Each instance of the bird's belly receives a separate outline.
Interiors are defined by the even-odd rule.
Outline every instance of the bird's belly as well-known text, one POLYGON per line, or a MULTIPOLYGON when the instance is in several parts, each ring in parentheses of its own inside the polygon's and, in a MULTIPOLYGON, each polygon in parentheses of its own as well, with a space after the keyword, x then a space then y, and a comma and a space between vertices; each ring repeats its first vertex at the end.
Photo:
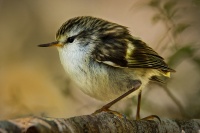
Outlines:
MULTIPOLYGON (((111 67, 107 68, 109 67, 102 65, 104 66, 95 66, 91 67, 87 70, 79 69, 81 68, 73 69, 77 71, 75 72, 71 72, 72 79, 79 85, 81 90, 86 94, 96 99, 103 101, 109 101, 114 99, 120 96, 126 92, 134 87, 134 80, 140 80, 139 77, 130 75, 126 73, 121 69, 116 69, 111 67)), ((145 83, 143 83, 141 87, 137 90, 130 94, 129 97, 135 95, 137 95, 142 88, 145 83)))
MULTIPOLYGON (((86 88, 84 89, 83 87, 82 91, 88 95, 96 99, 103 101, 109 101, 113 100, 127 92, 129 90, 126 88, 116 88, 108 86, 105 88, 101 88, 101 90, 98 89, 100 88, 90 88, 90 90, 93 90, 91 91, 86 91, 88 92, 84 91, 89 89, 87 88, 86 90, 86 88)), ((127 96, 127 98, 130 98, 136 95, 139 95, 137 94, 141 91, 142 87, 140 87, 140 88, 136 90, 127 96)), ((130 91, 130 88, 129 89, 130 91)))
MULTIPOLYGON (((89 80, 91 79, 86 78, 83 80, 82 78, 82 82, 76 81, 74 81, 78 84, 79 84, 81 90, 86 94, 96 99, 103 101, 108 101, 113 100, 130 90, 134 88, 134 85, 132 85, 132 87, 125 85, 129 83, 123 83, 122 80, 116 80, 111 83, 108 81, 104 79, 98 79, 98 77, 93 77, 94 79, 96 78, 97 80, 90 80, 93 81, 88 83, 88 79, 89 80), (122 85, 119 85, 120 84, 122 85)), ((143 87, 140 87, 140 88, 131 93, 128 97, 131 97, 138 94, 143 87)))

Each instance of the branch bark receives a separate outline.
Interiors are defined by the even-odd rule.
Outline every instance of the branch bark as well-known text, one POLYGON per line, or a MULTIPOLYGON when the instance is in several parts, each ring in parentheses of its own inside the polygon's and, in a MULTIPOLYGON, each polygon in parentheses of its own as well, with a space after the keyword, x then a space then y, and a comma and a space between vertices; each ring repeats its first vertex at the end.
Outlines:
POLYGON ((56 118, 36 117, 32 117, 22 118, 11 120, 0 121, 0 133, 6 133, 10 132, 21 133, 56 133, 60 132, 71 133, 127 133, 200 133, 200 120, 196 119, 190 120, 177 120, 161 119, 161 123, 156 120, 130 120, 125 118, 121 118, 112 114, 107 113, 103 112, 95 115, 87 115, 68 118, 56 118))

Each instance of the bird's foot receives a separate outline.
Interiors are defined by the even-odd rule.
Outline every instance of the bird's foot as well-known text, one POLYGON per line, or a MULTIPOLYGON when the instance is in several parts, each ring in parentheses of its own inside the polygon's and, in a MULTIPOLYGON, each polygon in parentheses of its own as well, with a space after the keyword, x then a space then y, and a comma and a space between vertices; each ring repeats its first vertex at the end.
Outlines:
POLYGON ((161 123, 161 119, 156 115, 151 115, 146 117, 139 119, 141 118, 136 118, 136 120, 150 120, 155 119, 159 120, 160 124, 161 123))
POLYGON ((97 110, 93 113, 91 114, 94 115, 95 115, 99 113, 104 112, 109 113, 121 118, 125 118, 126 120, 126 116, 116 111, 112 110, 108 109, 110 108, 105 108, 103 107, 97 110))

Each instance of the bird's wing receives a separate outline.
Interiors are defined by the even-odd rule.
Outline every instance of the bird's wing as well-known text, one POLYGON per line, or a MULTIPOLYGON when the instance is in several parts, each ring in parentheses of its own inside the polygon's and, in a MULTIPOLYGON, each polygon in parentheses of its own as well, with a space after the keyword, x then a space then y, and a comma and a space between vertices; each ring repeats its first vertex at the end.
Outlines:
POLYGON ((163 58, 156 53, 153 49, 146 45, 143 41, 129 37, 131 38, 120 40, 121 39, 116 39, 109 42, 110 41, 104 42, 105 43, 97 46, 92 55, 94 59, 99 62, 101 62, 114 67, 120 67, 125 68, 123 67, 134 68, 150 68, 157 69, 165 73, 174 71, 173 69, 169 68, 167 64, 165 63, 163 58))

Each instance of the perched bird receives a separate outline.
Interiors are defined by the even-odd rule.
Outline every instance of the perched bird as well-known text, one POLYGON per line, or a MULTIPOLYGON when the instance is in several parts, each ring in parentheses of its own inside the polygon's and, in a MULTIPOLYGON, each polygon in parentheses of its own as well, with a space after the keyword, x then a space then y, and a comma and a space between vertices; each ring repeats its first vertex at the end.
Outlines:
MULTIPOLYGON (((69 20, 64 23, 57 32, 56 37, 56 41, 54 42, 38 45, 41 47, 57 46, 61 62, 65 70, 68 74, 71 79, 80 86, 81 90, 86 94, 96 99, 106 101, 114 100, 99 110, 106 110, 116 102, 130 94, 130 96, 141 94, 141 90, 145 87, 150 80, 157 80, 159 76, 170 77, 170 72, 174 72, 174 70, 168 67, 163 58, 156 53, 153 49, 148 46, 142 41, 132 36, 127 28, 127 27, 101 19, 89 16, 83 16, 79 17, 76 17, 69 20)), ((139 108, 137 112, 137 116, 139 119, 139 108)))

